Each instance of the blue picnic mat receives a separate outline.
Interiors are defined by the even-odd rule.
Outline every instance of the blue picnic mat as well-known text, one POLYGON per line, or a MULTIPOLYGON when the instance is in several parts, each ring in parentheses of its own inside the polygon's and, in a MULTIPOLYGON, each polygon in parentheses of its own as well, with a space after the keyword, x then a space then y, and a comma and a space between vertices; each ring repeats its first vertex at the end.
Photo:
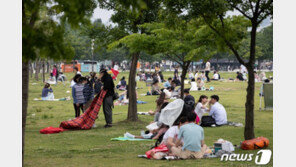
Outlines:
POLYGON ((152 139, 146 139, 132 138, 120 137, 116 137, 118 138, 111 138, 111 141, 156 141, 152 139))

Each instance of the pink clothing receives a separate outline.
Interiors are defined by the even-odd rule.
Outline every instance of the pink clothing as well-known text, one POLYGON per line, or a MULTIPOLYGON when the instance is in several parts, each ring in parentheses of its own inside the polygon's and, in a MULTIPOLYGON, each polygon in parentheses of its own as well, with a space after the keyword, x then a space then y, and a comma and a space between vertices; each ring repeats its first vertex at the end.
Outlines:
POLYGON ((54 67, 52 72, 53 76, 57 76, 57 69, 55 68, 54 67))

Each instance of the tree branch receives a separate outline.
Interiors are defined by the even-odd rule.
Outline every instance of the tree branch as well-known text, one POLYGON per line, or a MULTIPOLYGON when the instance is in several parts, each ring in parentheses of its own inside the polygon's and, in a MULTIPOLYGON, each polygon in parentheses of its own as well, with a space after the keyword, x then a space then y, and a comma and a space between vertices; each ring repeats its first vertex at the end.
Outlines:
POLYGON ((232 44, 228 41, 224 35, 223 35, 216 29, 210 24, 206 21, 204 17, 203 18, 208 26, 218 35, 223 39, 226 44, 234 54, 237 59, 239 62, 240 63, 244 65, 246 65, 246 63, 240 56, 237 50, 235 49, 234 48, 232 44))
POLYGON ((168 54, 165 54, 168 58, 176 62, 181 66, 183 66, 183 62, 181 62, 176 59, 172 56, 168 54))
POLYGON ((228 0, 227 1, 231 7, 232 7, 237 10, 246 17, 251 20, 253 18, 249 16, 239 8, 233 4, 228 0))
POLYGON ((253 14, 254 16, 254 11, 253 6, 251 0, 248 0, 249 4, 253 14))

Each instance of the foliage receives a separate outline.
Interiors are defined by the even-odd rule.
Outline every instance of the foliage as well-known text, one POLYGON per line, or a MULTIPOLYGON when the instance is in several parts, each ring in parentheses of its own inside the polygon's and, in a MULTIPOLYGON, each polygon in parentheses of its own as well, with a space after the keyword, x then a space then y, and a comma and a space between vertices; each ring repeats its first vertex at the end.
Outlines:
POLYGON ((96 6, 95 0, 75 0, 71 1, 53 0, 54 1, 46 0, 36 0, 34 1, 26 0, 22 2, 23 16, 22 14, 23 20, 22 26, 23 28, 22 37, 23 42, 22 46, 23 50, 23 61, 34 60, 38 56, 42 56, 57 60, 60 59, 69 59, 74 55, 73 49, 68 42, 64 39, 64 26, 52 17, 57 16, 61 22, 68 21, 72 25, 76 25, 76 26, 80 23, 84 23, 88 22, 87 16, 91 15, 93 10, 96 6), (42 18, 46 17, 46 19, 42 18))
POLYGON ((267 59, 268 60, 272 60, 273 58, 273 25, 271 25, 263 29, 258 33, 257 38, 257 45, 261 50, 262 53, 261 56, 258 57, 259 60, 263 60, 267 59))

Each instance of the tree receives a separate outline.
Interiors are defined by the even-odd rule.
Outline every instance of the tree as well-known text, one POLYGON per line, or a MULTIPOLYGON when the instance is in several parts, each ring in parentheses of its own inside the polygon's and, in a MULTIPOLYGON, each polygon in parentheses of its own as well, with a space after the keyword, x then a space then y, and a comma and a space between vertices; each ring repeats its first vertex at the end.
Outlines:
MULTIPOLYGON (((161 0, 140 0, 130 3, 133 8, 124 4, 122 6, 119 2, 122 0, 99 0, 100 4, 102 8, 111 9, 115 12, 110 19, 115 23, 117 23, 119 28, 129 33, 134 33, 137 37, 136 33, 140 34, 145 32, 138 26, 144 23, 149 23, 157 20, 157 14, 161 6, 161 0)), ((138 121, 137 108, 137 100, 135 86, 136 88, 136 82, 135 80, 137 67, 137 63, 139 59, 141 50, 134 49, 133 51, 130 51, 131 66, 130 68, 128 86, 129 96, 129 100, 128 113, 127 120, 132 121, 138 121), (138 52, 133 52, 136 50, 138 52)))
POLYGON ((248 72, 248 81, 247 94, 245 106, 245 123, 244 136, 246 140, 251 139, 255 137, 254 130, 254 90, 255 86, 254 77, 254 67, 256 56, 256 34, 258 27, 262 21, 268 17, 272 16, 273 12, 273 0, 210 0, 212 1, 194 0, 177 1, 171 0, 165 0, 165 5, 171 10, 175 12, 180 13, 186 9, 188 16, 202 18, 207 25, 222 39, 224 43, 233 53, 237 60, 247 68, 248 72), (225 20, 226 12, 235 10, 237 11, 244 17, 249 20, 251 25, 250 36, 250 44, 248 60, 247 62, 243 60, 243 56, 239 52, 239 48, 235 47, 236 43, 231 41, 231 26, 226 26, 224 20, 225 20))
MULTIPOLYGON (((175 19, 175 23, 178 23, 173 27, 168 27, 163 23, 148 23, 138 26, 145 30, 145 33, 141 34, 132 34, 125 37, 109 45, 111 49, 122 45, 126 47, 130 50, 132 54, 138 52, 143 53, 147 53, 151 55, 157 55, 161 54, 165 58, 176 62, 180 65, 182 69, 181 80, 181 98, 183 98, 184 82, 188 69, 192 61, 203 59, 209 59, 214 53, 213 48, 214 44, 210 45, 209 44, 205 45, 204 41, 199 40, 200 38, 198 37, 201 33, 198 28, 200 28, 197 21, 195 20, 188 22, 181 19, 175 19)), ((206 28, 204 25, 202 28, 206 28)))
POLYGON ((257 34, 257 46, 261 49, 262 55, 258 57, 258 60, 272 60, 273 58, 273 25, 271 25, 269 26, 264 28, 259 32, 257 34))
POLYGON ((52 16, 58 16, 61 22, 68 20, 70 24, 78 26, 78 23, 83 23, 87 22, 86 16, 90 16, 96 5, 93 0, 74 0, 70 1, 54 0, 37 0, 33 1, 27 0, 22 0, 22 46, 23 50, 22 55, 22 103, 22 161, 24 166, 24 153, 25 131, 27 111, 28 101, 29 64, 30 60, 34 60, 39 57, 47 57, 55 60, 64 59, 70 59, 73 55, 73 48, 64 39, 64 28, 62 24, 60 24, 51 17, 52 16), (48 19, 42 20, 41 13, 44 8, 46 12, 47 11, 46 15, 50 16, 48 19))

